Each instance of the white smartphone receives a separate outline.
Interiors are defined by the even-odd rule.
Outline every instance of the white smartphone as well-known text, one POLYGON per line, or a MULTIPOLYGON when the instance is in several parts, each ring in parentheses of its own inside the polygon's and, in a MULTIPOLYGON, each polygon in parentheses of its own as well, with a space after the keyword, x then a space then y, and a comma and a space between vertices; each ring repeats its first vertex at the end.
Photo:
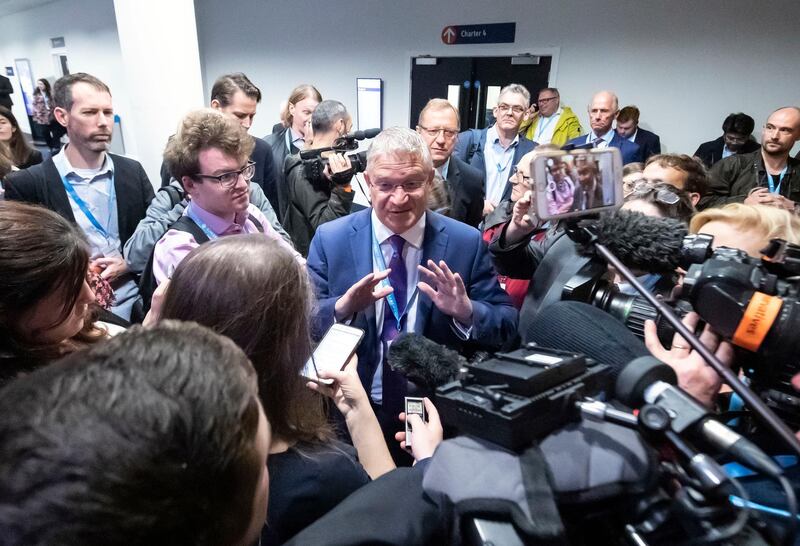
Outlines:
POLYGON ((622 162, 619 150, 615 148, 563 151, 557 150, 543 152, 535 157, 531 164, 531 171, 533 179, 534 201, 532 208, 537 217, 543 220, 553 220, 590 214, 619 208, 623 201, 622 172, 622 162))
POLYGON ((405 442, 407 448, 411 446, 412 427, 408 418, 410 414, 416 414, 420 416, 423 422, 426 421, 426 413, 423 398, 415 397, 405 397, 405 412, 406 416, 405 423, 405 433, 406 431, 405 442))
POLYGON ((328 385, 334 380, 319 378, 318 371, 324 370, 342 370, 346 364, 355 352, 363 337, 364 331, 358 328, 337 323, 332 325, 314 351, 301 372, 302 376, 312 381, 328 385))

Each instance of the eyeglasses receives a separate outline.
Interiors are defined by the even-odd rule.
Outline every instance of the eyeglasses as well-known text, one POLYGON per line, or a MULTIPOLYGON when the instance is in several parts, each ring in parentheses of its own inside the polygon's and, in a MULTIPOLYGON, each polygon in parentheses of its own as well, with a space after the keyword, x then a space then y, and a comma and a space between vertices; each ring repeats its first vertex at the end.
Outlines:
POLYGON ((453 129, 439 128, 429 128, 419 125, 418 124, 418 129, 420 129, 428 136, 432 138, 437 138, 440 134, 444 135, 445 139, 450 140, 454 139, 458 134, 458 130, 453 129))
POLYGON ((512 106, 504 103, 501 103, 496 106, 500 113, 507 112, 509 111, 516 115, 520 115, 525 112, 526 108, 516 105, 512 106))
POLYGON ((638 197, 643 197, 655 192, 655 199, 660 202, 667 205, 675 205, 680 201, 680 197, 677 193, 665 188, 657 189, 648 183, 646 182, 640 182, 634 189, 631 196, 638 197))
POLYGON ((224 188, 229 189, 234 187, 238 181, 240 174, 249 183, 255 172, 255 163, 249 160, 248 163, 242 168, 238 170, 224 173, 220 175, 195 174, 192 178, 202 178, 214 180, 220 184, 224 188))
POLYGON ((389 194, 394 193, 397 188, 402 188, 405 193, 411 193, 420 189, 425 185, 425 181, 410 181, 399 184, 395 184, 388 182, 383 182, 373 183, 372 186, 376 188, 380 193, 389 194))
POLYGON ((549 97, 545 98, 539 98, 537 102, 540 104, 543 103, 548 103, 552 101, 554 101, 558 99, 558 97, 549 97))
POLYGON ((519 179, 520 177, 523 183, 529 186, 531 185, 532 178, 523 174, 521 170, 520 171, 517 165, 512 168, 511 176, 509 182, 513 185, 519 184, 519 179))

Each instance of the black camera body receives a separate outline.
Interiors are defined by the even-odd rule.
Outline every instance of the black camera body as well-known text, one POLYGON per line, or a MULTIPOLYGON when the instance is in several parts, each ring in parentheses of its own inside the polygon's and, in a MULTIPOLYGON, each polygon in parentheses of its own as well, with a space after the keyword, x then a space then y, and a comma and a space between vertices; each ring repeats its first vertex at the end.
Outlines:
POLYGON ((539 347, 534 343, 510 353, 497 353, 490 359, 467 365, 467 376, 438 387, 436 391, 436 404, 443 421, 454 426, 461 432, 479 437, 511 450, 523 449, 577 417, 576 402, 606 392, 611 385, 610 367, 596 362, 581 354, 539 347))
MULTIPOLYGON (((680 317, 693 310, 721 336, 744 350, 744 371, 751 381, 753 388, 786 423, 800 427, 800 397, 790 384, 791 377, 800 370, 800 247, 776 238, 762 251, 762 259, 753 258, 741 250, 722 247, 711 250, 712 237, 702 235, 689 235, 684 240, 681 251, 681 265, 687 272, 677 298, 670 302, 680 317)), ((662 344, 670 345, 674 331, 659 315, 655 308, 641 296, 621 294, 606 277, 607 266, 598 260, 593 260, 565 284, 562 298, 583 301, 597 306, 619 319, 637 336, 643 337, 643 324, 647 318, 656 322, 662 344)))
MULTIPOLYGON (((359 146, 357 141, 376 137, 381 129, 369 129, 364 131, 358 131, 341 137, 335 140, 331 146, 301 151, 300 154, 306 178, 312 183, 317 184, 327 180, 324 174, 325 168, 328 164, 328 159, 321 156, 321 154, 327 152, 344 153, 348 151, 357 150, 359 146)), ((334 184, 343 185, 350 183, 353 175, 365 171, 367 164, 367 155, 366 151, 346 155, 351 163, 351 170, 334 174, 331 180, 334 184)))

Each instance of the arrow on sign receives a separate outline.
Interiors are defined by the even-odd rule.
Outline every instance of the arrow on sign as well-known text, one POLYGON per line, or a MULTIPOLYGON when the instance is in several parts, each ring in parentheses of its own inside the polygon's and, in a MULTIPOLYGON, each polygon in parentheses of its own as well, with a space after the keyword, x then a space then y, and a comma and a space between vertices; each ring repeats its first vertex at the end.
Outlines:
POLYGON ((442 41, 446 44, 452 44, 455 42, 456 34, 455 30, 451 27, 446 27, 442 33, 442 41))

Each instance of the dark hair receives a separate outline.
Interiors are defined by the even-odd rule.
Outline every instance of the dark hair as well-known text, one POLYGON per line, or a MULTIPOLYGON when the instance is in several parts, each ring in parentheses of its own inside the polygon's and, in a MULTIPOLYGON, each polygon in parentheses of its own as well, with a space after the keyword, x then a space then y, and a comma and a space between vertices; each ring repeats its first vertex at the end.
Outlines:
POLYGON ((51 99, 51 87, 49 81, 45 78, 41 78, 37 80, 37 84, 34 90, 34 95, 39 95, 43 93, 38 87, 38 82, 43 82, 45 89, 44 93, 48 99, 51 99))
POLYGON ((544 92, 550 92, 560 97, 560 94, 557 88, 551 87, 547 87, 539 90, 537 94, 537 100, 539 95, 544 92))
POLYGON ((639 109, 635 105, 631 105, 623 108, 618 113, 616 118, 618 122, 622 122, 633 121, 638 124, 640 113, 639 109))
POLYGON ((688 191, 680 189, 670 184, 658 181, 640 184, 631 194, 626 197, 625 202, 633 201, 637 200, 646 202, 655 206, 663 217, 671 218, 679 220, 688 225, 691 218, 696 211, 692 202, 691 197, 688 191), (676 203, 665 203, 660 197, 659 192, 663 191, 670 192, 679 198, 676 203))
POLYGON ((307 84, 301 84, 293 89, 289 97, 280 114, 280 118, 286 127, 291 127, 293 120, 293 116, 290 112, 289 105, 295 105, 299 102, 307 98, 314 98, 318 103, 323 101, 322 95, 313 85, 307 84))
POLYGON ((230 341, 198 325, 166 321, 153 328, 136 327, 84 352, 77 353, 7 385, 0 397, 0 518, 4 544, 13 545, 140 545, 163 544, 206 545, 230 544, 242 540, 251 518, 258 473, 266 470, 256 448, 259 413, 253 370, 242 351, 230 341))
POLYGON ((0 115, 8 120, 14 129, 10 140, 7 145, 11 156, 10 158, 15 166, 23 165, 28 161, 34 150, 27 142, 16 118, 10 109, 0 105, 0 115))
POLYGON ((182 119, 175 135, 169 140, 164 153, 164 160, 172 177, 181 182, 184 176, 193 176, 199 173, 199 154, 206 148, 216 148, 228 155, 236 157, 241 165, 249 158, 254 146, 254 141, 241 126, 238 122, 211 108, 192 111, 182 119))
POLYGON ((659 154, 650 157, 645 164, 645 168, 652 163, 656 163, 662 166, 676 169, 686 173, 687 177, 684 189, 688 192, 698 193, 702 198, 708 191, 708 185, 709 183, 707 171, 702 162, 685 154, 659 154))
POLYGON ((8 174, 13 170, 12 168, 14 165, 12 160, 10 151, 6 143, 0 141, 0 182, 8 174))
POLYGON ((162 308, 162 318, 191 320, 207 326, 235 341, 246 353, 256 369, 262 401, 275 436, 287 441, 314 441, 327 439, 329 433, 320 399, 306 387, 299 373, 311 352, 309 328, 312 296, 306 271, 286 248, 261 234, 248 234, 221 238, 197 247, 179 264, 172 277, 162 308))
POLYGON ((742 113, 730 113, 725 119, 722 126, 723 133, 733 133, 748 136, 752 134, 755 126, 755 122, 753 118, 746 114, 742 113))
MULTIPOLYGON (((37 346, 31 339, 31 333, 19 332, 16 322, 22 313, 31 309, 46 296, 60 290, 64 294, 61 310, 53 319, 53 326, 60 324, 69 316, 79 297, 86 279, 89 259, 89 247, 84 235, 78 228, 56 213, 42 207, 11 201, 0 201, 0 349, 21 356, 25 355, 44 360, 49 360, 75 349, 74 341, 86 342, 98 339, 98 333, 92 320, 87 318, 83 330, 72 340, 65 340, 56 346, 37 346)), ((0 372, 0 379, 4 376, 7 369, 0 372)))
POLYGON ((72 87, 78 83, 85 83, 93 87, 97 90, 111 94, 109 87, 99 79, 87 73, 76 73, 61 77, 54 83, 53 90, 53 101, 55 106, 70 112, 73 105, 72 87))
POLYGON ((262 96, 260 89, 250 81, 250 80, 244 73, 238 72, 221 76, 214 82, 211 92, 211 100, 217 100, 222 107, 227 106, 231 103, 233 95, 239 90, 246 96, 260 103, 262 96))
POLYGON ((314 111, 311 118, 312 128, 315 134, 321 134, 331 131, 335 123, 339 120, 351 117, 345 106, 339 101, 329 99, 319 103, 314 111))

